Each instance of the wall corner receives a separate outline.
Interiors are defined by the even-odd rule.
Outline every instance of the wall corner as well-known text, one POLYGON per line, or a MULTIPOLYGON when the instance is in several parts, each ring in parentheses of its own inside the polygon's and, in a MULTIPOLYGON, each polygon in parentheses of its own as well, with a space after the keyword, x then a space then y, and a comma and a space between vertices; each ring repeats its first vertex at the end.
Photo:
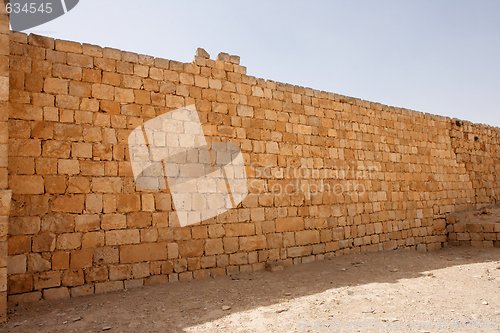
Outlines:
POLYGON ((0 322, 7 321, 7 264, 8 254, 7 247, 8 227, 11 199, 11 192, 8 186, 8 137, 9 99, 9 54, 10 56, 9 39, 10 32, 9 25, 9 20, 3 0, 0 4, 0 322))

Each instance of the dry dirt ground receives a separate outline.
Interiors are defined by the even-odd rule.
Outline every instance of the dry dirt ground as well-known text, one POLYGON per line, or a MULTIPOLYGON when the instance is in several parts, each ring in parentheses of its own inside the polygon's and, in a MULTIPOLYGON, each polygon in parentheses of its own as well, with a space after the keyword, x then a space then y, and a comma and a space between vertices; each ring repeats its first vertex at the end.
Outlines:
POLYGON ((11 308, 8 323, 0 326, 0 332, 207 332, 500 332, 500 249, 447 248, 436 252, 424 253, 400 251, 345 256, 326 261, 300 265, 276 272, 265 271, 231 278, 221 278, 148 287, 115 293, 58 301, 42 302, 11 308))

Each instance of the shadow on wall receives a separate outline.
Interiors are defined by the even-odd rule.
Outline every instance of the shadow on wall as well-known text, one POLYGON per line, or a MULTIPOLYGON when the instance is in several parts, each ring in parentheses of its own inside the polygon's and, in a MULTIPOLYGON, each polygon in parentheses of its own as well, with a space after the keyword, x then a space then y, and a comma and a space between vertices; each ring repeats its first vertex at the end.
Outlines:
MULTIPOLYGON (((16 308, 5 326, 9 332, 24 332, 34 330, 41 332, 53 332, 62 329, 69 332, 98 331, 111 326, 115 331, 128 332, 146 331, 151 332, 171 332, 188 331, 195 326, 212 322, 235 313, 241 312, 335 289, 339 292, 334 296, 344 304, 350 300, 355 300, 356 296, 349 298, 345 288, 375 283, 396 283, 403 279, 433 278, 427 271, 462 265, 495 261, 500 260, 500 249, 482 250, 471 248, 453 248, 434 252, 422 253, 404 250, 343 256, 321 262, 294 266, 289 269, 272 273, 265 271, 244 275, 216 279, 192 281, 145 287, 124 292, 54 301, 45 301, 23 305, 16 308), (230 306, 230 309, 223 310, 223 306, 230 306)), ((269 316, 276 315, 275 309, 270 312, 269 316)), ((244 322, 238 324, 245 326, 244 322)))

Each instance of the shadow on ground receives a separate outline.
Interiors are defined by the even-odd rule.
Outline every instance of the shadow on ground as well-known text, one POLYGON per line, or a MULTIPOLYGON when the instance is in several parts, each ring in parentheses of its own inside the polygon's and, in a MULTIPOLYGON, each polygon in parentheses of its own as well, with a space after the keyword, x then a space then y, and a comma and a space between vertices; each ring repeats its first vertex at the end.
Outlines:
POLYGON ((424 253, 404 250, 337 257, 331 260, 299 265, 277 272, 258 272, 231 278, 226 277, 222 278, 145 287, 121 292, 56 301, 46 301, 14 307, 9 310, 9 323, 0 326, 0 332, 98 332, 102 331, 117 332, 181 332, 190 327, 217 320, 226 316, 240 312, 284 302, 329 290, 364 285, 374 283, 396 283, 404 279, 413 279, 429 276, 428 271, 442 269, 453 266, 490 262, 495 266, 500 260, 500 248, 483 250, 471 248, 448 248, 439 251, 424 253))

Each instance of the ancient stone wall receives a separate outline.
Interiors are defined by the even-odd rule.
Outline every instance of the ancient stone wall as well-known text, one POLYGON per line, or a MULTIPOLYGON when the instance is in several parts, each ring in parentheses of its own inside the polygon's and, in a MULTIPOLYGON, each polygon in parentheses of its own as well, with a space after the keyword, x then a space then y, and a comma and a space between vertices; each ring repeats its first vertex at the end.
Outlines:
POLYGON ((500 153, 499 138, 499 132, 498 128, 491 128, 484 126, 480 126, 459 120, 455 120, 450 133, 453 149, 456 155, 457 162, 464 164, 468 175, 475 193, 475 198, 476 208, 480 208, 492 204, 498 203, 500 175, 500 166, 499 157, 500 153))
MULTIPOLYGON (((11 303, 83 295, 170 281, 185 280, 264 269, 267 264, 279 263, 286 266, 350 253, 408 248, 427 250, 440 248, 446 241, 446 214, 496 202, 500 200, 499 161, 500 129, 468 123, 248 76, 238 57, 222 54, 214 61, 200 50, 192 63, 183 63, 96 46, 18 33, 10 33, 10 72, 2 65, 1 75, 10 75, 10 108, 8 127, 1 125, 0 154, 4 154, 8 137, 8 160, 2 156, 0 168, 0 188, 7 188, 4 169, 8 166, 9 187, 12 191, 8 244, 8 294, 11 303), (153 191, 137 190, 132 173, 127 139, 133 129, 150 119, 187 105, 195 105, 208 141, 234 142, 243 152, 250 193, 237 208, 193 226, 179 227, 169 190, 153 191)), ((1 82, 2 112, 0 122, 6 123, 7 83, 1 82)))
POLYGON ((9 137, 8 130, 9 106, 9 22, 2 2, 0 6, 0 322, 6 320, 7 304, 7 248, 8 226, 11 193, 8 189, 8 141, 9 137))

